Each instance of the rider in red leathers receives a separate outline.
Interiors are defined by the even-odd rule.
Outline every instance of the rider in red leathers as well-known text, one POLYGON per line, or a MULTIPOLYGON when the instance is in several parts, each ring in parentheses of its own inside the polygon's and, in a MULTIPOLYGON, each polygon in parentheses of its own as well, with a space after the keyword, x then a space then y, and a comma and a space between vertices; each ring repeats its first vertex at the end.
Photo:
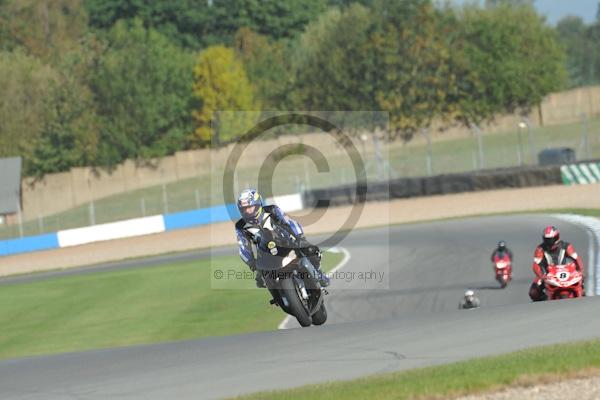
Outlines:
POLYGON ((492 263, 494 263, 496 255, 500 258, 504 258, 504 255, 508 255, 509 258, 512 263, 513 259, 513 254, 511 250, 506 246, 506 242, 502 239, 498 244, 496 249, 492 252, 491 259, 492 263))
POLYGON ((584 272, 584 267, 581 259, 576 252, 572 244, 561 240, 559 230, 554 226, 547 226, 544 231, 543 236, 543 242, 535 249, 534 260, 532 267, 536 277, 530 288, 529 295, 532 301, 539 301, 546 300, 546 296, 544 289, 543 277, 547 272, 546 268, 550 265, 555 264, 561 264, 566 257, 573 259, 578 270, 583 274, 584 272))

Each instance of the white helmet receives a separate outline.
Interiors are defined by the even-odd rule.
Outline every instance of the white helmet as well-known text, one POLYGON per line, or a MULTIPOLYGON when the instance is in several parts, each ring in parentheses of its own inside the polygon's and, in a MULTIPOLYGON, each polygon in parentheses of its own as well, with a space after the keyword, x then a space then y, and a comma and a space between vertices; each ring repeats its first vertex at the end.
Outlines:
POLYGON ((465 298, 474 297, 474 295, 475 295, 473 290, 467 290, 464 295, 465 298))

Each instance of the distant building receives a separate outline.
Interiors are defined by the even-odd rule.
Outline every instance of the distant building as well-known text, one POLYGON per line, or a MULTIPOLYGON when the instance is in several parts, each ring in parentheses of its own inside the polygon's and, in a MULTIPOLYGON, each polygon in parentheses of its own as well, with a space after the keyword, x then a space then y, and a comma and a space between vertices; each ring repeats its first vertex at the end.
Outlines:
POLYGON ((0 224, 11 223, 15 221, 22 205, 21 200, 21 181, 22 159, 19 157, 11 158, 0 158, 0 224))

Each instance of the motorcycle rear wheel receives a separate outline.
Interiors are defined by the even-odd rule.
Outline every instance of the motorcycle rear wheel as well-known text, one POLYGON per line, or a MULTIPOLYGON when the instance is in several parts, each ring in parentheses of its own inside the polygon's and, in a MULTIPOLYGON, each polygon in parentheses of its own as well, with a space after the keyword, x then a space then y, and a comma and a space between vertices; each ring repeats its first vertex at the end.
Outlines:
POLYGON ((312 321, 313 325, 321 325, 325 323, 327 319, 327 312, 325 306, 325 304, 322 304, 318 311, 312 316, 312 321))

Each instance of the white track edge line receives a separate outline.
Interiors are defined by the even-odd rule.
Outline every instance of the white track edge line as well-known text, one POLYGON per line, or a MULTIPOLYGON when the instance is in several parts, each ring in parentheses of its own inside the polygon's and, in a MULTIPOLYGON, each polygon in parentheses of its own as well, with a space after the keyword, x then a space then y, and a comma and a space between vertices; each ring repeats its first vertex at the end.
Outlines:
POLYGON ((589 257, 588 276, 586 292, 587 295, 600 295, 600 220, 592 217, 575 214, 554 214, 553 216, 559 219, 585 227, 588 233, 588 238, 590 242, 589 251, 589 257))

